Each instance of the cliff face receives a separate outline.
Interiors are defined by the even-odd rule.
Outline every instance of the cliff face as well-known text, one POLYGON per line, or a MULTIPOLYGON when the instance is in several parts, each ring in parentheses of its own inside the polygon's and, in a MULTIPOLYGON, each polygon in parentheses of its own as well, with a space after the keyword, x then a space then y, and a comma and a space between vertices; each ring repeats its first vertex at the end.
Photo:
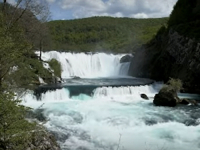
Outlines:
POLYGON ((151 78, 156 80, 167 81, 170 77, 174 78, 178 78, 182 80, 185 91, 190 92, 195 92, 200 93, 200 0, 178 0, 170 16, 168 23, 167 28, 163 26, 159 31, 155 37, 149 43, 145 45, 139 50, 137 52, 130 65, 129 74, 133 76, 151 78))
POLYGON ((162 34, 158 34, 151 42, 145 45, 139 50, 137 52, 135 56, 132 60, 129 71, 129 75, 135 76, 136 77, 140 77, 151 78, 156 80, 167 81, 170 77, 174 78, 178 78, 182 80, 185 91, 190 92, 195 92, 200 93, 200 42, 190 38, 181 35, 174 30, 171 29, 166 32, 162 34))

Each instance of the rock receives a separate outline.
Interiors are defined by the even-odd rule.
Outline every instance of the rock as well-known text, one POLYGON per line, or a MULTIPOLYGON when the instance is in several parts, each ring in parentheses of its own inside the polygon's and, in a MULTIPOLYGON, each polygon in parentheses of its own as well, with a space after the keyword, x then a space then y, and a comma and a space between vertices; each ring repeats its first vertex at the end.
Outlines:
POLYGON ((146 99, 144 100, 149 100, 148 96, 145 94, 140 94, 141 98, 146 99))
POLYGON ((37 119, 39 121, 43 122, 47 121, 47 119, 44 115, 43 113, 44 109, 38 108, 40 109, 37 109, 33 111, 32 110, 27 112, 27 113, 26 117, 30 119, 37 119))
POLYGON ((196 106, 198 106, 198 104, 196 100, 186 99, 180 99, 182 100, 178 103, 181 104, 187 105, 190 104, 196 106))
POLYGON ((182 100, 178 103, 181 104, 186 105, 190 104, 190 101, 187 99, 180 99, 182 100))
POLYGON ((44 113, 44 109, 37 109, 35 111, 34 110, 35 118, 42 122, 46 121, 47 119, 44 115, 43 111, 44 113))
POLYGON ((153 102, 156 106, 164 106, 175 107, 180 100, 179 99, 175 90, 171 89, 167 90, 160 90, 160 92, 159 93, 155 95, 153 102))
POLYGON ((198 104, 196 100, 190 100, 190 103, 195 106, 198 106, 198 104))
POLYGON ((46 149, 51 150, 61 150, 61 149, 57 143, 55 137, 50 133, 49 133, 43 129, 42 129, 38 131, 34 131, 32 134, 32 138, 30 142, 29 140, 28 146, 29 145, 26 149, 27 150, 48 150, 46 149))
POLYGON ((57 140, 61 142, 65 142, 68 138, 69 139, 70 136, 72 136, 68 133, 57 132, 51 131, 52 135, 53 134, 56 139, 57 140))
POLYGON ((198 58, 200 58, 200 42, 194 39, 185 37, 187 36, 182 35, 173 29, 172 28, 167 30, 164 34, 158 34, 148 43, 144 45, 139 49, 138 49, 136 53, 132 59, 129 69, 129 75, 136 77, 149 78, 159 81, 167 81, 170 77, 175 78, 179 78, 183 83, 184 92, 191 93, 189 92, 200 93, 200 62, 198 58))
POLYGON ((120 59, 120 63, 122 63, 131 62, 131 61, 133 57, 130 55, 126 55, 124 56, 120 59))

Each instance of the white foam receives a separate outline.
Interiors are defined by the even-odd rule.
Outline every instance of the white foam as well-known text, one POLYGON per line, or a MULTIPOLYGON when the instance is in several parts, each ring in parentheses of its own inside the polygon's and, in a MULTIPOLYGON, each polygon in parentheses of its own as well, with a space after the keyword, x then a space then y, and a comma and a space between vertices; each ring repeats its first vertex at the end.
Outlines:
POLYGON ((171 117, 176 120, 176 117, 180 117, 180 119, 184 119, 184 115, 182 112, 174 111, 173 108, 168 108, 156 107, 149 104, 153 101, 139 101, 133 97, 132 101, 126 101, 124 103, 115 97, 112 101, 109 97, 97 97, 90 100, 79 100, 69 101, 62 103, 47 104, 45 108, 48 108, 47 115, 51 120, 45 125, 48 129, 70 135, 68 139, 67 139, 61 144, 63 148, 74 149, 84 147, 87 149, 100 149, 104 150, 116 149, 121 135, 120 147, 119 150, 144 150, 148 149, 155 150, 165 149, 182 150, 198 150, 199 148, 200 126, 186 126, 183 124, 175 121, 163 122, 149 126, 145 124, 145 118, 154 118, 159 121, 162 117, 158 115, 165 115, 171 117), (137 104, 133 102, 137 100, 137 104))
POLYGON ((36 108, 44 103, 43 107, 45 110, 45 115, 50 119, 45 125, 48 129, 62 135, 63 133, 65 138, 60 141, 61 148, 73 150, 80 149, 97 150, 176 150, 199 150, 200 146, 200 125, 194 126, 187 126, 182 123, 190 119, 191 119, 190 112, 178 108, 156 107, 152 105, 152 98, 148 101, 140 99, 140 94, 144 92, 148 96, 153 97, 157 91, 158 85, 154 85, 150 86, 126 87, 110 88, 112 87, 106 87, 95 89, 93 97, 82 94, 69 98, 69 91, 65 89, 62 89, 54 91, 50 91, 42 95, 42 101, 37 101, 32 95, 32 93, 27 94, 25 98, 26 100, 25 104, 32 107, 36 108), (149 121, 151 125, 148 125, 146 121, 149 121))

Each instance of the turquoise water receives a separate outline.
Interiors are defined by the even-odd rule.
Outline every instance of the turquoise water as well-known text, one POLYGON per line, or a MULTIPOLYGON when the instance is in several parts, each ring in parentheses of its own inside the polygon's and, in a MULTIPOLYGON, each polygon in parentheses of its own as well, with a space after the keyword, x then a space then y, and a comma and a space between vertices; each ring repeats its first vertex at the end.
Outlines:
POLYGON ((200 108, 192 106, 181 106, 174 108, 160 107, 156 107, 152 104, 153 96, 157 93, 159 85, 149 85, 151 86, 107 87, 103 87, 95 89, 92 96, 82 94, 70 97, 68 89, 59 89, 55 91, 50 91, 42 95, 42 101, 38 101, 30 94, 24 98, 28 101, 24 104, 36 108, 43 103, 44 113, 49 120, 45 125, 47 129, 53 132, 56 136, 63 150, 200 150, 200 108), (149 102, 140 98, 140 93, 146 93, 150 98, 149 102))

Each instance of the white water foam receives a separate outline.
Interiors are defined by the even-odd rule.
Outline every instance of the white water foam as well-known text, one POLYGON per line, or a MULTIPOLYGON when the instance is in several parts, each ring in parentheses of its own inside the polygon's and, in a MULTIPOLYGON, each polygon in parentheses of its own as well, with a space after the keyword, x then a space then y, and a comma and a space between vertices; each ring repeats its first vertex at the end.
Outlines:
POLYGON ((133 86, 111 87, 104 87, 98 88, 94 90, 94 95, 95 97, 110 96, 121 96, 132 95, 136 96, 136 95, 140 96, 140 94, 145 93, 152 95, 152 93, 156 93, 157 91, 151 86, 146 85, 144 86, 133 86))
POLYGON ((69 53, 63 52, 52 51, 48 52, 43 52, 42 55, 42 59, 46 61, 48 61, 52 59, 52 58, 56 59, 61 63, 62 67, 62 78, 69 78, 73 76, 77 76, 83 78, 105 77, 116 76, 123 76, 127 75, 130 63, 120 63, 120 59, 124 54, 118 55, 102 53, 89 54, 83 53, 69 53))
POLYGON ((93 96, 89 96, 82 94, 69 98, 69 91, 65 89, 58 90, 43 94, 42 101, 36 102, 36 99, 32 98, 29 102, 28 98, 31 99, 31 94, 27 97, 27 101, 26 105, 31 106, 35 105, 35 108, 43 103, 45 103, 42 108, 46 109, 44 113, 50 119, 45 125, 48 129, 56 133, 59 142, 63 150, 199 150, 200 146, 200 125, 194 126, 187 126, 183 123, 191 118, 190 113, 183 109, 179 108, 156 107, 152 105, 152 98, 148 101, 141 99, 139 95, 143 92, 149 96, 154 96, 157 91, 153 86, 139 86, 137 87, 120 87, 116 88, 106 87, 96 89, 93 96))

